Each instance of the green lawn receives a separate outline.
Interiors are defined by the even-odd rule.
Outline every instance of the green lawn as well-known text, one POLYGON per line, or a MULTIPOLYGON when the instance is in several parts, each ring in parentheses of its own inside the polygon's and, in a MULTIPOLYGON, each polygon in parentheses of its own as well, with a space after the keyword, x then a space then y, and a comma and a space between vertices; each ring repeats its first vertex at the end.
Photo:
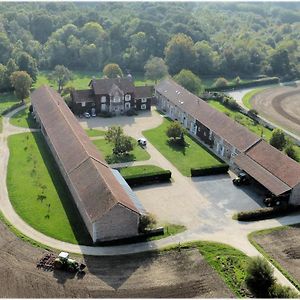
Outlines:
POLYGON ((239 250, 228 245, 220 243, 204 241, 196 241, 187 243, 179 244, 165 248, 161 251, 167 251, 173 249, 182 249, 197 248, 204 258, 213 269, 215 269, 220 276, 224 281, 229 288, 235 293, 236 297, 241 298, 249 297, 251 294, 245 289, 245 285, 244 281, 246 277, 248 263, 250 258, 245 254, 239 250))
POLYGON ((169 138, 167 137, 166 132, 168 127, 172 121, 166 118, 164 118, 163 124, 156 128, 145 131, 143 131, 143 135, 180 171, 184 176, 190 176, 190 172, 191 168, 198 168, 209 167, 213 165, 221 164, 221 161, 207 149, 203 146, 198 143, 195 139, 185 134, 185 141, 187 144, 186 148, 170 142, 169 138))
POLYGON ((266 89, 265 87, 263 88, 257 88, 250 91, 243 96, 242 101, 245 106, 249 109, 252 109, 252 105, 250 103, 251 98, 255 96, 258 93, 266 89))
POLYGON ((272 131, 259 124, 256 124, 250 117, 246 116, 240 112, 234 111, 226 107, 221 103, 218 101, 214 100, 210 100, 208 101, 207 101, 210 105, 221 112, 225 113, 228 116, 247 128, 254 133, 259 136, 263 135, 266 140, 269 141, 271 137, 272 133, 272 131))
POLYGON ((134 144, 134 149, 128 154, 124 156, 116 156, 112 154, 113 146, 110 142, 109 144, 105 139, 100 139, 96 140, 93 140, 93 142, 96 146, 98 150, 102 153, 105 158, 106 161, 110 164, 115 163, 119 163, 133 161, 139 161, 146 160, 150 159, 150 155, 147 151, 140 147, 134 139, 132 139, 134 144))
POLYGON ((96 137, 103 136, 105 135, 105 131, 103 130, 94 129, 88 128, 90 129, 85 129, 86 132, 89 137, 96 137))
POLYGON ((47 235, 60 240, 76 244, 91 244, 91 240, 87 232, 76 207, 51 153, 41 133, 25 133, 9 136, 8 141, 10 154, 8 167, 7 184, 10 200, 14 208, 21 218, 34 228, 39 231, 47 235))
POLYGON ((168 237, 174 235, 178 234, 185 231, 186 229, 187 228, 183 225, 174 224, 166 223, 164 224, 158 224, 157 227, 161 226, 164 227, 164 234, 162 235, 154 236, 150 237, 147 239, 148 241, 157 240, 168 237))
POLYGON ((15 126, 23 127, 28 128, 39 128, 39 126, 33 118, 29 112, 28 107, 24 108, 26 109, 23 109, 14 115, 10 118, 10 123, 15 126))
POLYGON ((124 176, 142 175, 155 172, 161 171, 165 170, 155 165, 141 165, 139 166, 134 166, 121 168, 120 171, 121 175, 124 176))

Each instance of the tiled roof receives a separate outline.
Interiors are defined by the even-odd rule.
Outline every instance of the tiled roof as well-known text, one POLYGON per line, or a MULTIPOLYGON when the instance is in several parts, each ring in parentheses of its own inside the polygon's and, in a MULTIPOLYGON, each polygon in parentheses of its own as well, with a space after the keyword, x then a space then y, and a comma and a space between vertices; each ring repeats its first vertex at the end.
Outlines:
POLYGON ((91 88, 86 90, 75 90, 71 92, 72 94, 73 101, 76 103, 87 102, 94 102, 95 100, 95 96, 91 88))
POLYGON ((69 179, 72 186, 78 195, 80 200, 79 207, 83 207, 85 212, 91 221, 94 222, 98 220, 115 205, 119 203, 133 211, 139 213, 137 208, 118 182, 109 167, 76 119, 59 94, 52 89, 46 86, 42 86, 31 94, 31 101, 42 123, 48 137, 52 144, 59 159, 64 172, 69 179))
POLYGON ((186 112, 226 141, 242 152, 246 150, 261 139, 259 137, 252 133, 243 126, 233 120, 222 113, 213 108, 203 100, 191 93, 171 79, 165 79, 158 84, 155 88, 158 92, 182 110, 186 112))
POLYGON ((102 79, 93 79, 90 83, 90 85, 94 90, 95 95, 109 94, 114 84, 115 85, 119 88, 119 89, 125 93, 134 93, 135 89, 135 88, 132 82, 127 78, 115 78, 111 79, 109 78, 106 78, 102 79))
POLYGON ((147 98, 151 98, 153 95, 153 86, 137 86, 139 87, 135 87, 135 97, 136 99, 147 98))

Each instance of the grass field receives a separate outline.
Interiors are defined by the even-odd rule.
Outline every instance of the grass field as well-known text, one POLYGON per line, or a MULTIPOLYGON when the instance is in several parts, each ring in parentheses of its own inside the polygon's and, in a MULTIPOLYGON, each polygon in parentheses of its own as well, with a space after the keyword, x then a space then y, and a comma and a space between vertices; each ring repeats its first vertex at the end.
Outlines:
POLYGON ((86 132, 89 137, 96 137, 103 136, 105 135, 105 131, 104 130, 94 129, 88 128, 90 129, 85 129, 86 132))
POLYGON ((263 135, 266 140, 269 141, 271 137, 272 133, 272 131, 271 130, 266 128, 259 124, 256 124, 251 118, 246 116, 239 112, 231 110, 218 101, 214 100, 209 100, 208 103, 213 107, 221 112, 225 113, 228 116, 247 128, 254 133, 259 136, 263 135))
POLYGON ((91 240, 87 232, 66 185, 62 177, 51 153, 45 142, 41 133, 26 133, 9 136, 8 142, 10 153, 7 178, 7 184, 10 200, 14 208, 21 218, 34 228, 39 231, 47 235, 60 240, 76 244, 91 244, 91 240))
POLYGON ((28 111, 28 107, 24 108, 26 109, 23 109, 14 115, 10 118, 10 123, 15 126, 27 128, 38 128, 39 126, 28 111))
POLYGON ((98 150, 102 153, 105 158, 106 162, 110 164, 115 163, 119 163, 133 161, 139 161, 146 160, 150 159, 150 156, 148 152, 139 146, 135 140, 133 138, 134 147, 133 151, 132 151, 126 155, 122 156, 116 156, 112 154, 113 149, 113 145, 105 140, 103 139, 99 139, 97 140, 93 140, 93 142, 96 146, 98 150))
POLYGON ((164 118, 163 124, 156 128, 145 131, 143 131, 143 135, 180 171, 184 176, 190 176, 190 172, 191 168, 196 168, 209 167, 213 165, 221 164, 221 161, 215 156, 208 151, 205 147, 201 145, 194 139, 187 135, 185 135, 185 141, 188 146, 184 147, 171 143, 170 143, 169 139, 166 134, 167 128, 173 122, 166 118, 164 118))
POLYGON ((13 93, 1 93, 0 96, 0 114, 1 116, 2 112, 9 108, 13 105, 20 102, 13 93))
POLYGON ((120 171, 121 175, 124 176, 141 175, 152 173, 154 172, 163 171, 164 169, 154 165, 142 165, 138 166, 134 166, 121 168, 120 171))

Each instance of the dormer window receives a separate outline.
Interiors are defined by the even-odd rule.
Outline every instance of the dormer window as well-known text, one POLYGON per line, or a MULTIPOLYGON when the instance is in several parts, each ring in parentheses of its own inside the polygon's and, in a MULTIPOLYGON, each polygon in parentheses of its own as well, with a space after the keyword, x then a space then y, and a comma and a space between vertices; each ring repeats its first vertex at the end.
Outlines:
POLYGON ((125 101, 130 101, 131 99, 131 95, 130 94, 126 94, 125 97, 125 101))

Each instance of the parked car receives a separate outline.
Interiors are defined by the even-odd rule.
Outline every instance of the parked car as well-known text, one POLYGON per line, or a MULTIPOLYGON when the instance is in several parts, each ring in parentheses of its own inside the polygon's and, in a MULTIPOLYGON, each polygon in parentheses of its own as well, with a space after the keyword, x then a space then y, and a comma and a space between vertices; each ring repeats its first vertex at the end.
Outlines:
POLYGON ((142 138, 138 139, 138 144, 141 146, 146 147, 147 143, 147 140, 145 138, 142 138))
POLYGON ((86 112, 83 113, 85 114, 83 114, 85 118, 90 118, 91 117, 90 113, 86 112))
POLYGON ((237 185, 238 186, 250 184, 250 176, 248 174, 241 172, 237 177, 233 179, 233 184, 237 185))

